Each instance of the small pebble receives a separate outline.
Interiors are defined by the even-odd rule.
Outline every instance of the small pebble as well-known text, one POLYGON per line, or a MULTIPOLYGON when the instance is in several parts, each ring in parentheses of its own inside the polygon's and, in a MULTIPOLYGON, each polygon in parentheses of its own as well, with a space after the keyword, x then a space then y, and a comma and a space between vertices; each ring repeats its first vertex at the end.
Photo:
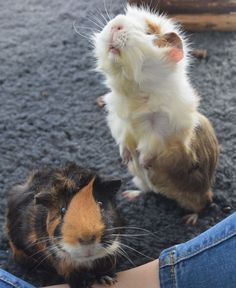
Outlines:
POLYGON ((224 206, 226 207, 223 207, 222 211, 223 209, 223 212, 228 213, 232 210, 232 207, 228 206, 224 206))

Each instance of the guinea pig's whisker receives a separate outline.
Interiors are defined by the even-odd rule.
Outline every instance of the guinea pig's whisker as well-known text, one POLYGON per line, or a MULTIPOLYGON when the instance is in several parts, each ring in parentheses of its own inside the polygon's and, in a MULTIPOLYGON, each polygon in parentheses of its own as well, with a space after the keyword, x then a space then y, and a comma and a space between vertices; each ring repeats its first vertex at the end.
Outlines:
POLYGON ((134 266, 135 266, 134 262, 132 261, 125 250, 121 247, 120 246, 117 250, 117 254, 122 256, 126 259, 134 266))
POLYGON ((79 26, 80 29, 85 29, 94 31, 94 30, 99 33, 100 32, 102 31, 96 28, 94 28, 87 26, 79 26))
POLYGON ((74 31, 79 35, 86 39, 91 45, 94 45, 93 41, 88 37, 80 32, 75 25, 75 21, 74 20, 73 25, 74 31))
POLYGON ((125 234, 121 233, 119 234, 111 234, 111 236, 116 236, 131 237, 136 237, 147 236, 148 235, 149 237, 150 233, 146 233, 136 234, 125 234))
POLYGON ((99 19, 101 23, 105 26, 108 22, 108 21, 103 14, 102 11, 97 8, 98 9, 96 9, 98 14, 96 14, 98 21, 99 19), (99 18, 100 15, 102 18, 99 18))
POLYGON ((100 12, 96 9, 96 14, 95 14, 90 11, 89 11, 88 15, 90 18, 91 19, 103 27, 104 27, 104 23, 102 18, 102 21, 98 16, 100 12))
POLYGON ((54 255, 53 254, 54 252, 58 252, 60 250, 55 246, 53 247, 48 247, 51 249, 46 250, 52 253, 48 253, 45 257, 42 257, 39 259, 40 263, 39 261, 37 265, 36 265, 35 269, 39 266, 50 257, 54 255))
POLYGON ((151 260, 155 260, 155 258, 153 258, 142 253, 134 248, 133 248, 130 246, 123 243, 120 243, 120 245, 129 249, 130 249, 135 252, 139 254, 140 255, 141 255, 151 260))
POLYGON ((107 24, 109 20, 106 18, 105 17, 102 12, 98 10, 98 14, 99 12, 101 17, 102 15, 102 17, 105 21, 104 25, 106 25, 107 24))
MULTIPOLYGON (((52 240, 53 239, 48 236, 44 236, 46 237, 40 237, 37 241, 33 242, 28 245, 27 244, 27 248, 29 248, 33 246, 37 246, 36 245, 45 243, 46 244, 47 242, 52 240)), ((56 237, 53 237, 54 240, 60 240, 63 238, 60 236, 56 237)))
POLYGON ((111 255, 108 249, 104 247, 104 249, 107 253, 107 256, 111 263, 112 265, 113 263, 113 258, 111 257, 114 257, 114 254, 111 255))
MULTIPOLYGON (((108 241, 104 241, 104 245, 105 244, 109 246, 107 248, 103 247, 105 249, 107 249, 115 243, 117 243, 119 247, 119 242, 115 240, 106 240, 108 241)), ((114 252, 109 252, 109 254, 113 253, 114 252)))
POLYGON ((95 16, 92 14, 89 15, 91 18, 87 18, 87 20, 88 20, 94 24, 98 27, 102 29, 103 29, 104 25, 103 21, 102 23, 100 19, 96 18, 92 18, 91 16, 95 16))
POLYGON ((48 247, 45 247, 39 250, 33 254, 30 255, 31 258, 33 258, 41 253, 46 252, 44 251, 48 251, 48 247))
POLYGON ((106 231, 118 230, 122 229, 127 230, 125 229, 138 230, 143 231, 150 234, 154 234, 155 236, 155 232, 153 232, 149 230, 143 228, 132 226, 122 226, 118 227, 110 228, 106 229, 106 231))
MULTIPOLYGON (((56 247, 56 248, 58 247, 54 246, 54 244, 50 244, 49 246, 46 246, 41 249, 40 249, 36 252, 33 254, 29 256, 32 257, 33 257, 37 255, 38 254, 43 253, 43 252, 48 250, 49 249, 56 247)), ((45 243, 45 245, 47 241, 51 239, 50 238, 47 240, 39 241, 36 243, 31 243, 33 244, 32 246, 39 244, 45 243)), ((62 237, 58 237, 56 238, 62 239, 62 237)))
POLYGON ((114 3, 113 2, 115 1, 109 0, 110 3, 109 8, 109 12, 111 16, 111 19, 113 19, 115 15, 113 9, 114 11, 113 7, 114 9, 114 3))
POLYGON ((31 243, 30 244, 26 246, 26 248, 30 248, 34 246, 37 246, 39 244, 46 244, 49 240, 50 239, 46 239, 44 240, 38 241, 31 243))
POLYGON ((48 237, 41 237, 43 238, 39 238, 37 241, 30 243, 31 244, 27 245, 27 249, 28 248, 32 246, 36 246, 34 245, 45 243, 51 239, 48 237))
POLYGON ((104 4, 104 8, 109 21, 111 20, 111 18, 109 14, 107 9, 105 0, 103 0, 104 4))

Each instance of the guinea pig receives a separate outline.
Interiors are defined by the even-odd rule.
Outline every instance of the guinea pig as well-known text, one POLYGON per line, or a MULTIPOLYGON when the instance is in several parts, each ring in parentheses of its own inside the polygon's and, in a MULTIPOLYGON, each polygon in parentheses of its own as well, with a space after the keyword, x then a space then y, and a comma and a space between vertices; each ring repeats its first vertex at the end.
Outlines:
POLYGON ((112 91, 104 96, 104 100, 107 111, 107 122, 113 136, 119 146, 121 156, 133 176, 133 180, 139 190, 127 191, 123 194, 130 199, 134 199, 142 192, 154 191, 174 200, 182 207, 192 212, 186 218, 186 223, 195 224, 199 214, 212 200, 213 195, 212 187, 219 154, 219 145, 213 128, 209 120, 198 111, 199 98, 188 77, 187 72, 189 60, 189 50, 187 40, 179 26, 166 16, 155 14, 145 8, 138 8, 134 6, 127 6, 125 13, 110 20, 99 33, 94 33, 93 38, 97 63, 97 70, 105 75, 107 87, 112 91))
POLYGON ((59 275, 63 276, 65 280, 72 288, 91 287, 94 281, 110 284, 115 281, 116 253, 119 247, 119 229, 120 223, 115 204, 115 196, 121 185, 121 180, 103 179, 88 169, 83 168, 71 163, 62 168, 49 168, 35 171, 24 184, 17 186, 9 192, 7 219, 7 233, 14 257, 22 263, 41 265, 54 268, 59 275))

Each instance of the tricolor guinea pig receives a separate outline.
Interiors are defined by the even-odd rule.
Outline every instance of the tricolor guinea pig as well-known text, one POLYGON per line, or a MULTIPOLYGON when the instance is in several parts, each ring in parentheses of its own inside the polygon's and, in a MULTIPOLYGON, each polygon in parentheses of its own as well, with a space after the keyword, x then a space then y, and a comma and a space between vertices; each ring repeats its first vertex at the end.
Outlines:
POLYGON ((124 195, 130 199, 133 199, 142 192, 154 191, 177 201, 179 205, 192 212, 186 219, 187 223, 196 224, 198 215, 212 200, 213 195, 212 188, 219 152, 218 142, 213 128, 208 119, 198 111, 199 98, 188 77, 187 72, 189 56, 187 39, 183 34, 180 27, 173 21, 164 15, 159 15, 144 8, 138 8, 134 6, 128 6, 125 12, 108 21, 104 28, 98 33, 94 33, 93 38, 97 63, 97 70, 105 75, 107 87, 112 91, 105 96, 104 100, 108 114, 107 119, 110 130, 119 147, 121 156, 124 162, 127 163, 135 184, 140 189, 136 191, 127 191, 124 195))
POLYGON ((63 276, 70 287, 90 287, 94 281, 103 282, 110 284, 115 280, 116 252, 119 247, 119 228, 120 224, 115 205, 115 196, 121 185, 121 180, 105 180, 89 170, 72 163, 62 168, 43 169, 33 173, 24 184, 17 186, 9 193, 7 219, 7 230, 10 244, 15 258, 21 262, 52 267, 56 270, 59 275, 63 276))

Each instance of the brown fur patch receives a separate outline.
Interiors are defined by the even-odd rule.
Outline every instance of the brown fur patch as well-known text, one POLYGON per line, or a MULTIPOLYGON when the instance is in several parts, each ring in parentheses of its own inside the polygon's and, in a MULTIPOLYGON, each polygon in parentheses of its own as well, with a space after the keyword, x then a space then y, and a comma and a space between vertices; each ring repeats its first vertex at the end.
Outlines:
POLYGON ((173 33, 167 33, 163 35, 154 41, 154 44, 158 46, 159 47, 168 47, 168 46, 177 48, 182 50, 183 48, 182 42, 180 38, 176 33, 172 32, 173 33))
POLYGON ((36 232, 32 232, 29 236, 28 239, 29 243, 32 243, 30 244, 29 245, 30 248, 35 248, 41 250, 42 250, 46 247, 45 242, 46 239, 41 240, 37 235, 36 232))
POLYGON ((152 171, 149 176, 151 181, 155 186, 160 187, 160 191, 168 197, 174 199, 183 207, 196 212, 200 211, 205 207, 207 203, 212 201, 212 186, 219 153, 219 146, 213 129, 207 118, 200 114, 199 113, 200 126, 191 132, 183 131, 183 135, 173 138, 167 140, 167 152, 164 154, 159 156, 157 161, 155 160, 152 171), (189 137, 189 144, 186 146, 182 140, 189 137))
POLYGON ((18 261, 23 262, 27 257, 28 256, 24 253, 25 252, 21 250, 16 247, 10 239, 9 244, 12 250, 14 258, 18 261))
POLYGON ((38 236, 37 235, 33 230, 32 234, 31 232, 28 238, 29 242, 32 242, 33 243, 37 241, 38 240, 38 236))
POLYGON ((57 190, 57 186, 60 187, 64 187, 66 189, 74 189, 76 187, 76 183, 71 179, 65 175, 61 174, 62 173, 57 173, 55 176, 57 180, 58 184, 56 187, 57 190))
POLYGON ((160 35, 161 34, 160 27, 160 26, 156 24, 157 23, 151 21, 147 19, 146 21, 148 28, 147 32, 151 33, 152 34, 160 35))
POLYGON ((58 215, 57 209, 50 209, 47 218, 47 229, 49 236, 52 236, 53 235, 56 228, 61 222, 61 220, 59 216, 58 215))
POLYGON ((93 190, 93 185, 95 178, 93 180, 73 197, 70 203, 67 211, 64 218, 64 223, 62 228, 62 232, 63 240, 67 243, 74 245, 78 244, 78 238, 85 240, 93 236, 97 237, 96 238, 96 242, 100 240, 104 229, 104 225, 102 221, 101 211, 92 194, 93 190))
MULTIPOLYGON (((200 125, 199 126, 190 130, 184 130, 177 134, 172 136, 165 140, 165 150, 156 154, 151 163, 151 167, 147 170, 148 174, 148 178, 155 190, 161 193, 167 197, 176 200, 180 206, 195 212, 200 212, 208 203, 212 201, 212 187, 214 180, 214 176, 219 154, 219 147, 213 127, 206 117, 198 113, 200 125)), ((132 174, 139 177, 141 168, 137 168, 131 161, 129 168, 132 174)))

